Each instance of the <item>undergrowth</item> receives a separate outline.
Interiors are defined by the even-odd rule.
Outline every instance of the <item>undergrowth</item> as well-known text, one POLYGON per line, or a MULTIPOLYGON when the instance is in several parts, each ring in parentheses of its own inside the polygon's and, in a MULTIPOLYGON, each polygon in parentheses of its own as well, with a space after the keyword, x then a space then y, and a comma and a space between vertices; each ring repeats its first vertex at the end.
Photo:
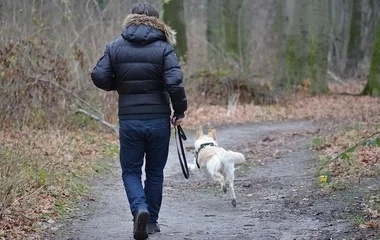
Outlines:
MULTIPOLYGON (((320 166, 318 172, 318 178, 322 191, 332 193, 336 191, 340 191, 350 189, 353 185, 358 184, 368 179, 371 184, 380 178, 380 132, 379 117, 374 117, 364 123, 360 122, 356 123, 352 127, 344 129, 337 133, 326 136, 314 141, 312 148, 321 152, 320 161, 320 166)), ((353 221, 361 228, 380 229, 380 189, 374 189, 365 194, 359 194, 355 197, 360 199, 360 213, 352 217, 353 221)))
POLYGON ((1 137, 0 156, 1 161, 0 172, 0 237, 8 239, 23 239, 28 235, 38 234, 42 226, 60 218, 68 216, 73 209, 75 203, 89 193, 89 180, 97 174, 107 170, 118 152, 118 145, 112 133, 103 133, 84 131, 38 131, 34 130, 29 132, 4 132, 1 137))

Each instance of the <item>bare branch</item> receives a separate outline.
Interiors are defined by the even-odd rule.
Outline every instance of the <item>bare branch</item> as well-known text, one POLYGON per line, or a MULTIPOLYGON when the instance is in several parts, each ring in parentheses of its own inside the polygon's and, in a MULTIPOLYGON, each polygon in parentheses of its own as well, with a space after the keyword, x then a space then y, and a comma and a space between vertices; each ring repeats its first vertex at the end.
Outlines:
POLYGON ((77 41, 81 38, 83 33, 90 27, 97 26, 97 25, 101 25, 103 23, 93 23, 86 25, 76 37, 70 45, 70 48, 74 46, 77 41))
POLYGON ((21 200, 27 197, 29 197, 35 194, 45 187, 47 185, 43 185, 34 191, 32 193, 23 195, 15 200, 16 201, 13 201, 11 205, 8 206, 10 207, 5 208, 0 214, 0 215, 4 215, 5 212, 21 200))
POLYGON ((53 29, 62 23, 58 22, 57 23, 51 26, 46 27, 39 30, 29 35, 27 38, 29 38, 39 34, 44 31, 48 30, 53 29))
POLYGON ((380 132, 376 132, 374 133, 368 137, 358 142, 351 147, 344 151, 339 154, 330 160, 330 162, 332 162, 341 157, 345 154, 353 150, 358 146, 366 142, 370 139, 377 135, 380 135, 380 132))
POLYGON ((104 118, 103 114, 98 110, 84 100, 74 93, 68 90, 56 83, 42 78, 37 76, 33 76, 28 74, 27 76, 31 78, 37 80, 35 81, 39 81, 51 84, 52 85, 63 91, 67 94, 72 96, 88 107, 90 108, 101 116, 102 120, 104 118))
POLYGON ((97 116, 86 111, 82 109, 79 109, 75 111, 75 114, 80 113, 81 113, 95 120, 99 121, 99 122, 113 130, 116 134, 118 137, 118 127, 117 127, 114 125, 102 119, 97 116))
POLYGON ((334 79, 332 80, 336 80, 335 81, 340 83, 343 84, 345 83, 340 79, 338 78, 340 77, 338 77, 330 71, 329 71, 326 73, 334 79))

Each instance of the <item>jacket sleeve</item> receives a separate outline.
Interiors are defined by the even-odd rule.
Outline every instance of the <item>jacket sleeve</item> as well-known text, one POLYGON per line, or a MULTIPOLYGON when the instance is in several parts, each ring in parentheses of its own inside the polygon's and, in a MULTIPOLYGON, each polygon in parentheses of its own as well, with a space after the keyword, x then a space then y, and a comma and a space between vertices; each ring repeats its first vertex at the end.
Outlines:
POLYGON ((116 85, 113 72, 112 69, 112 65, 111 61, 110 54, 109 46, 106 46, 106 48, 104 52, 104 54, 98 61, 96 65, 91 73, 91 78, 95 86, 106 91, 109 91, 116 90, 116 85))
POLYGON ((163 75, 163 79, 167 90, 170 96, 172 105, 174 112, 174 116, 182 119, 185 115, 184 113, 187 109, 187 100, 185 91, 182 80, 183 78, 183 74, 181 69, 179 65, 179 62, 172 46, 168 44, 164 52, 163 75))

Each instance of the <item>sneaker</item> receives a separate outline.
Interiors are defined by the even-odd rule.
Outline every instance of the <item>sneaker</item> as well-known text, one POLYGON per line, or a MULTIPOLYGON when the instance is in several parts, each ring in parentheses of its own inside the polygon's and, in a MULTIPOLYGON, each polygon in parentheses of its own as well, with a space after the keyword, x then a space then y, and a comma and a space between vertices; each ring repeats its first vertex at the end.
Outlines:
POLYGON ((134 238, 136 240, 144 240, 148 238, 147 227, 149 220, 150 216, 148 211, 146 210, 138 210, 134 218, 134 226, 133 230, 134 238))
POLYGON ((147 226, 147 230, 148 234, 153 234, 158 232, 162 232, 160 230, 159 224, 157 223, 149 223, 147 226))

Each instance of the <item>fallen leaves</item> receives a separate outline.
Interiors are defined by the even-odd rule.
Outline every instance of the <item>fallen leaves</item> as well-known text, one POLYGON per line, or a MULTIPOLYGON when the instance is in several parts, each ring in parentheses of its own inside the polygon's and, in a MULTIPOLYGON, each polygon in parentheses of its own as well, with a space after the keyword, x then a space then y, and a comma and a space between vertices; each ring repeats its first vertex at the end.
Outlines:
MULTIPOLYGON (((328 163, 326 171, 330 172, 334 178, 351 179, 357 179, 361 177, 375 175, 380 173, 380 147, 375 144, 369 144, 366 142, 351 151, 346 152, 339 158, 328 163)), ((326 137, 326 142, 328 143, 322 151, 323 155, 328 159, 332 159, 338 154, 345 151, 355 144, 378 130, 375 125, 370 125, 366 129, 356 128, 326 137)))
POLYGON ((365 121, 372 116, 380 115, 380 99, 366 96, 353 96, 343 95, 341 96, 333 95, 328 96, 295 98, 287 103, 265 106, 250 104, 238 105, 233 114, 228 115, 228 108, 223 106, 209 105, 192 105, 190 100, 190 107, 186 113, 186 117, 183 126, 191 129, 195 129, 199 126, 209 123, 216 125, 244 123, 251 122, 290 120, 308 119, 315 120, 342 119, 350 119, 353 121, 365 121))

